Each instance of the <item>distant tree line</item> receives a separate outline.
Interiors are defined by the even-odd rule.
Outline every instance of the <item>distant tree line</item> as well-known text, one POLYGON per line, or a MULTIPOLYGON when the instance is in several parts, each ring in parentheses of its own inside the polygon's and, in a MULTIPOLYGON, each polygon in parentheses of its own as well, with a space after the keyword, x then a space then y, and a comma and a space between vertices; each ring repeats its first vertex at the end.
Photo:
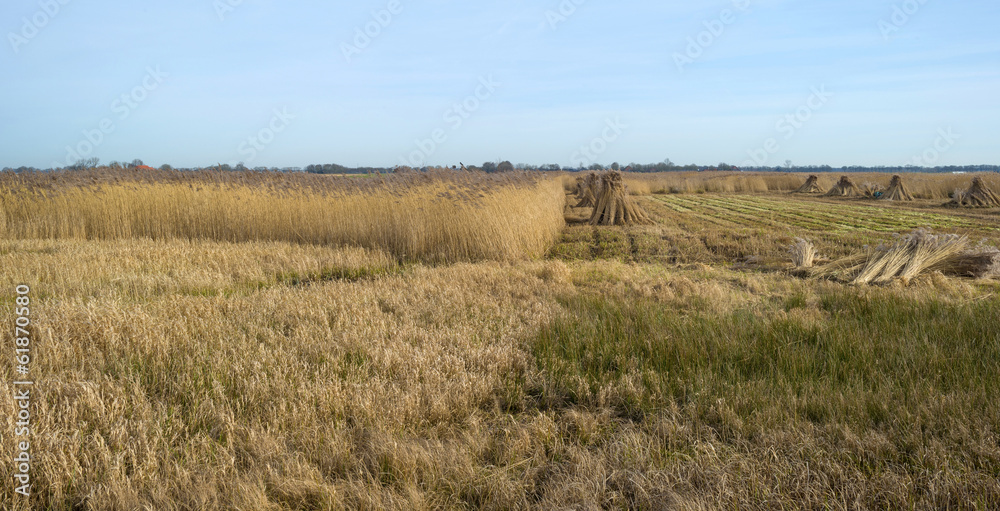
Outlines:
MULTIPOLYGON (((739 167, 722 162, 716 165, 677 165, 667 159, 661 162, 644 164, 633 162, 623 166, 616 162, 608 166, 598 163, 577 167, 564 167, 554 163, 541 165, 526 163, 512 164, 508 161, 500 162, 484 162, 481 167, 468 166, 469 170, 481 170, 489 173, 515 170, 534 171, 585 171, 624 170, 643 173, 685 171, 731 171, 820 173, 825 172, 848 173, 894 173, 917 172, 931 173, 978 172, 1000 172, 1000 165, 977 165, 921 167, 912 165, 892 166, 863 166, 857 165, 838 167, 827 165, 795 165, 789 160, 784 166, 748 167, 739 167)), ((296 172, 301 171, 319 174, 364 174, 393 172, 393 167, 349 167, 335 163, 307 165, 304 169, 297 167, 270 167, 260 166, 250 169, 241 162, 235 165, 221 163, 198 168, 182 168, 177 170, 193 170, 206 169, 228 171, 250 171, 296 172)), ((113 169, 132 169, 145 166, 141 159, 135 159, 130 162, 113 161, 102 166, 98 158, 87 158, 63 168, 69 170, 84 170, 102 167, 113 169)), ((22 172, 54 170, 28 166, 2 168, 2 172, 22 172)), ((158 167, 162 170, 175 170, 170 164, 164 164, 158 167)), ((415 170, 426 171, 428 166, 415 170)))

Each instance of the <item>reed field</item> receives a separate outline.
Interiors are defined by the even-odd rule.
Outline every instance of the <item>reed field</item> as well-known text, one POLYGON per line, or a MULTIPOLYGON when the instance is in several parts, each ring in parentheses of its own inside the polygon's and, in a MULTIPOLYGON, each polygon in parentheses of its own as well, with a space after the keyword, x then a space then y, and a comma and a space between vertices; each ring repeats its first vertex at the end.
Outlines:
MULTIPOLYGON (((0 446, 0 509, 684 509, 998 509, 1000 497, 1000 283, 992 272, 978 279, 950 274, 932 264, 911 276, 861 283, 801 270, 805 259, 818 266, 908 242, 957 240, 984 254, 1000 243, 1000 209, 943 207, 955 189, 968 187, 972 175, 903 175, 916 200, 907 202, 792 194, 808 176, 783 174, 625 174, 629 197, 650 222, 632 226, 589 225, 591 208, 575 208, 575 174, 435 172, 357 177, 255 173, 99 172, 0 175, 0 317, 6 354, 0 357, 0 446), (31 497, 15 494, 15 382, 31 377, 31 497), (29 375, 18 374, 13 349, 17 285, 29 285, 32 350, 29 375)), ((855 181, 888 184, 890 175, 852 176, 855 181)), ((828 190, 840 175, 820 175, 820 185, 828 190)), ((997 191, 1000 181, 988 174, 983 181, 997 191)))
POLYGON ((0 176, 0 235, 7 238, 58 239, 205 239, 235 242, 275 241, 361 247, 386 251, 404 261, 445 262, 477 260, 508 260, 542 255, 557 235, 562 223, 562 191, 557 181, 526 174, 484 175, 473 177, 457 173, 387 175, 370 179, 298 174, 158 171, 145 176, 111 171, 0 176))

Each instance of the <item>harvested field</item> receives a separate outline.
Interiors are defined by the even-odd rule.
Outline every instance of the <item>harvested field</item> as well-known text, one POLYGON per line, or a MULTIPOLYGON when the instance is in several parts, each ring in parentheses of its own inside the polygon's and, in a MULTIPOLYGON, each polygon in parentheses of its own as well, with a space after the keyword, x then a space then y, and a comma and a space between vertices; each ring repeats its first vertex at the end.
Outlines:
MULTIPOLYGON (((941 200, 877 201, 768 192, 631 195, 653 221, 650 225, 594 226, 559 181, 542 178, 479 183, 480 203, 492 216, 451 218, 484 227, 480 238, 446 237, 447 247, 551 228, 549 214, 512 218, 555 206, 558 225, 575 218, 533 255, 526 244, 517 258, 502 250, 481 258, 401 258, 393 248, 305 239, 215 239, 205 236, 35 236, 8 220, 0 254, 0 323, 13 325, 16 284, 31 286, 37 400, 33 402, 34 491, 29 501, 0 486, 0 507, 7 509, 531 509, 542 508, 709 509, 990 509, 1000 506, 1000 336, 1000 283, 991 278, 949 277, 935 272, 863 286, 792 276, 788 247, 803 239, 799 265, 816 267, 925 227, 969 249, 1000 242, 1000 217, 994 210, 941 207, 941 200)), ((982 249, 955 270, 996 275, 998 252, 982 249)), ((373 198, 390 189, 408 206, 407 192, 426 197, 423 186, 396 189, 389 182, 350 193, 373 198)), ((11 397, 17 370, 13 357, 0 357, 0 388, 11 397)), ((13 421, 0 427, 4 452, 14 452, 13 421)), ((88 201, 96 191, 86 184, 58 195, 88 201)), ((246 183, 232 193, 265 196, 276 191, 246 183)), ((0 401, 0 414, 12 417, 18 405, 10 398, 0 401)), ((147 193, 139 183, 128 183, 117 197, 147 193)), ((412 213, 413 226, 436 228, 427 218, 412 213)), ((0 476, 12 481, 13 465, 5 457, 0 476)), ((284 200, 318 200, 307 194, 284 194, 284 200)), ((42 198, 17 202, 42 210, 42 198)), ((3 345, 14 345, 8 328, 3 345)))

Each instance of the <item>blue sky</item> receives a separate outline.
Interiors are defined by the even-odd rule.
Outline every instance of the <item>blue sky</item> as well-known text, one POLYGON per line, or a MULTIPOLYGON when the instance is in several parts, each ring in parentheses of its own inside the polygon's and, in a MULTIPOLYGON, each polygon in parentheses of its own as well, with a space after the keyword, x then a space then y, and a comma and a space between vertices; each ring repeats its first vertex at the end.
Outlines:
POLYGON ((139 158, 152 165, 196 166, 244 161, 247 166, 304 166, 311 163, 384 166, 408 163, 452 165, 505 159, 532 163, 645 162, 761 164, 900 165, 911 163, 934 165, 999 163, 1000 73, 1000 4, 994 0, 744 0, 665 2, 565 0, 475 2, 395 0, 341 2, 240 0, 109 1, 13 0, 0 5, 0 24, 7 43, 0 50, 0 166, 61 166, 77 157, 98 157, 103 162, 139 158))

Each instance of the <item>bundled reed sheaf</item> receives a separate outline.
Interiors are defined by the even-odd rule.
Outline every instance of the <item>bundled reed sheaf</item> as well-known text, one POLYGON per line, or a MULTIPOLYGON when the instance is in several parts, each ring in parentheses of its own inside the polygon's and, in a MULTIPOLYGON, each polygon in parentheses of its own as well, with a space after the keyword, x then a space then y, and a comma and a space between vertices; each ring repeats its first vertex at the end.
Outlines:
POLYGON ((847 176, 842 176, 838 182, 824 196, 830 196, 853 197, 862 195, 862 193, 855 183, 847 176))
POLYGON ((823 191, 818 184, 818 176, 814 175, 810 175, 804 184, 792 193, 822 193, 823 191))
POLYGON ((882 186, 876 183, 867 182, 862 184, 859 188, 863 196, 867 198, 881 198, 885 190, 882 186))
POLYGON ((579 201, 576 205, 576 207, 595 207, 597 204, 597 197, 600 192, 600 184, 601 180, 595 172, 590 172, 582 182, 578 195, 579 201))
POLYGON ((952 200, 948 205, 958 207, 980 207, 985 208, 1000 207, 1000 198, 991 190, 986 185, 982 178, 977 176, 973 179, 972 184, 968 190, 964 191, 956 190, 955 195, 952 200))
POLYGON ((790 247, 789 252, 793 264, 796 269, 803 269, 812 268, 817 257, 817 253, 814 246, 810 241, 799 238, 795 238, 796 243, 790 247))
MULTIPOLYGON (((980 278, 988 278, 1000 275, 1000 252, 996 248, 981 246, 970 250, 967 237, 953 234, 934 234, 929 231, 921 229, 904 236, 898 236, 893 243, 881 245, 864 253, 846 257, 816 268, 809 272, 809 276, 857 284, 882 284, 898 279, 905 283, 922 274, 933 271, 939 271, 947 275, 980 278)), ((799 269, 801 261, 796 260, 800 251, 798 243, 791 250, 793 262, 799 269)))
POLYGON ((620 171, 611 171, 604 174, 601 179, 601 187, 597 202, 590 221, 591 225, 625 225, 648 224, 653 223, 642 209, 632 201, 627 192, 620 171))
POLYGON ((912 201, 913 197, 906 186, 900 175, 893 175, 890 182, 889 186, 881 196, 880 200, 899 201, 912 201))

